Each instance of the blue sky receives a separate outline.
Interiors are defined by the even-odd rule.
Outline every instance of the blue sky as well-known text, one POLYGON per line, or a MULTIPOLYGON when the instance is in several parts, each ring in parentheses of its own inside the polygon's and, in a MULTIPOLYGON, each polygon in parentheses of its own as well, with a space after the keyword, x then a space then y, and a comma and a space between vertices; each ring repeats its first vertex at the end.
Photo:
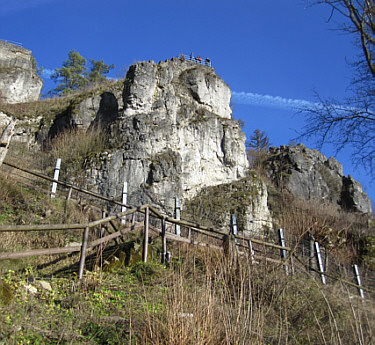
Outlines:
MULTIPOLYGON (((293 139, 304 124, 303 118, 296 115, 292 107, 300 102, 315 102, 314 89, 324 97, 341 99, 346 96, 352 73, 348 62, 354 61, 358 52, 352 43, 352 38, 334 29, 342 18, 335 16, 327 23, 331 13, 329 8, 324 6, 306 8, 306 1, 296 0, 95 0, 0 0, 0 38, 22 43, 24 47, 31 50, 38 63, 48 71, 59 67, 71 49, 75 49, 87 59, 102 60, 117 67, 111 73, 112 78, 124 77, 127 68, 136 61, 149 60, 159 61, 168 59, 182 52, 188 54, 192 52, 211 59, 214 69, 232 89, 233 116, 244 120, 247 138, 257 128, 267 132, 273 145, 277 146, 287 144, 293 139)), ((360 182, 373 201, 375 197, 374 185, 362 169, 357 169, 351 163, 349 150, 336 155, 332 148, 323 146, 322 153, 329 157, 333 155, 343 164, 345 175, 350 174, 360 182)), ((314 142, 304 142, 308 148, 314 148, 314 142)), ((55 85, 47 80, 46 87, 50 88, 55 85)))

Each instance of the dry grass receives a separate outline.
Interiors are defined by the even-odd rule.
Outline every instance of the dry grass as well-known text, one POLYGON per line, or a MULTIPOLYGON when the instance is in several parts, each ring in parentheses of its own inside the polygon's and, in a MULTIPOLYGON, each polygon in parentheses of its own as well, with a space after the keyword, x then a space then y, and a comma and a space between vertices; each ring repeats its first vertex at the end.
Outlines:
MULTIPOLYGON (((146 297, 147 311, 143 318, 140 344, 287 344, 367 344, 371 342, 374 323, 372 309, 352 299, 349 293, 343 293, 340 287, 331 289, 324 288, 314 281, 298 276, 286 276, 282 269, 275 269, 271 267, 254 267, 248 260, 241 260, 237 266, 229 266, 221 254, 213 252, 200 252, 191 248, 180 253, 178 263, 168 281, 168 287, 161 298, 146 297)), ((133 334, 139 334, 140 329, 134 327, 133 334)))
POLYGON ((106 132, 102 131, 100 126, 84 131, 74 129, 65 131, 56 136, 52 141, 50 145, 49 152, 54 161, 58 158, 61 158, 62 162, 70 164, 83 163, 85 159, 94 154, 102 151, 106 149, 108 142, 106 132))
MULTIPOLYGON (((339 283, 323 286, 305 274, 285 275, 283 267, 260 263, 255 265, 245 256, 236 261, 229 261, 218 251, 170 244, 169 249, 175 256, 168 269, 154 262, 146 264, 141 263, 129 268, 123 267, 115 272, 87 272, 80 288, 72 290, 72 286, 78 286, 73 275, 67 278, 50 278, 54 291, 50 293, 39 289, 35 295, 25 292, 24 285, 31 284, 37 286, 40 276, 36 266, 44 263, 47 258, 24 262, 24 273, 12 273, 2 269, 3 278, 11 287, 15 297, 11 304, 0 306, 1 323, 0 340, 6 343, 72 344, 76 343, 97 344, 292 344, 370 344, 373 340, 374 322, 375 318, 373 300, 369 299, 364 303, 339 283)), ((30 236, 13 236, 6 240, 7 250, 13 249, 20 244, 25 247, 63 246, 70 235, 34 234, 30 236)), ((17 212, 16 200, 30 206, 30 210, 38 210, 37 203, 32 206, 28 195, 6 179, 1 179, 0 194, 8 205, 14 205, 13 212, 17 212)), ((294 223, 296 230, 319 219, 312 209, 303 218, 299 212, 283 219, 290 229, 294 223)), ((43 203, 63 216, 64 205, 57 200, 52 203, 43 203)), ((48 267, 51 276, 54 265, 48 267)), ((20 269, 17 263, 9 263, 20 269)))
MULTIPOLYGON (((53 288, 52 293, 41 289, 34 295, 25 291, 25 285, 32 284, 36 286, 42 275, 35 267, 53 258, 37 259, 20 263, 9 261, 11 271, 1 268, 2 279, 12 288, 15 298, 8 305, 0 305, 0 342, 13 344, 187 344, 373 344, 375 312, 373 296, 368 295, 365 303, 339 283, 323 286, 303 272, 287 276, 280 265, 254 264, 246 257, 230 263, 219 251, 182 246, 168 245, 175 257, 168 268, 153 262, 146 264, 139 263, 130 268, 123 267, 114 272, 87 272, 82 282, 78 283, 74 275, 69 275, 64 278, 53 278, 54 268, 52 264, 42 272, 48 275, 53 288), (11 273, 19 268, 24 268, 23 272, 11 273)), ((300 202, 283 195, 274 211, 279 217, 280 226, 288 230, 288 235, 298 240, 309 230, 325 245, 334 244, 335 255, 350 258, 356 255, 355 250, 349 251, 353 229, 361 229, 363 221, 355 216, 343 214, 324 205, 300 202)), ((0 175, 0 219, 2 223, 82 222, 90 217, 75 204, 68 205, 57 199, 52 202, 47 196, 18 185, 6 175, 0 175)), ((60 134, 51 145, 51 157, 58 157, 78 170, 85 158, 105 148, 106 139, 99 130, 79 134, 73 131, 60 134)), ((11 250, 61 246, 74 239, 74 233, 50 233, 9 234, 3 235, 0 250, 11 250)), ((219 205, 225 206, 225 199, 219 205)))
POLYGON ((332 204, 324 203, 317 201, 307 201, 296 198, 285 192, 272 197, 272 201, 274 218, 276 227, 286 229, 289 240, 295 243, 302 240, 307 240, 310 234, 322 245, 329 250, 331 254, 335 256, 344 263, 360 262, 360 254, 363 238, 371 234, 371 228, 369 228, 368 215, 353 213, 348 213, 340 210, 332 204))
POLYGON ((330 344, 372 344, 375 318, 373 299, 363 303, 338 284, 325 288, 315 281, 301 276, 286 276, 282 268, 251 264, 246 257, 233 266, 222 256, 221 252, 202 250, 184 246, 171 248, 176 255, 170 267, 166 268, 156 263, 138 264, 109 273, 87 272, 79 288, 74 278, 55 278, 50 280, 53 287, 53 293, 39 288, 37 272, 27 269, 29 280, 31 271, 34 279, 31 284, 39 289, 35 295, 24 292, 25 276, 6 274, 4 279, 12 288, 16 298, 8 306, 0 306, 0 320, 3 326, 0 332, 0 340, 6 343, 73 344, 174 344, 178 345, 203 344, 330 344))

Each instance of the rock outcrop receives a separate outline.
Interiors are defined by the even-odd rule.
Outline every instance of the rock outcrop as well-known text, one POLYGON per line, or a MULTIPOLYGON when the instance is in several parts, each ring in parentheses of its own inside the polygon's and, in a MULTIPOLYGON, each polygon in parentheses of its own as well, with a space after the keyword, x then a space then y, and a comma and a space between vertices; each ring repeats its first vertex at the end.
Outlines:
POLYGON ((0 41, 0 101, 7 103, 20 103, 38 100, 40 96, 40 92, 43 85, 41 78, 37 74, 33 65, 33 59, 31 55, 31 51, 10 43, 0 41))
POLYGON ((302 144, 295 146, 288 146, 274 147, 270 148, 270 157, 267 162, 267 173, 275 182, 279 187, 284 187, 291 193, 306 200, 310 200, 314 199, 329 202, 339 206, 344 210, 365 213, 371 213, 371 202, 366 193, 363 192, 361 185, 350 176, 344 176, 342 166, 337 160, 332 157, 328 159, 318 151, 308 149, 302 144))
POLYGON ((152 61, 138 63, 130 67, 124 84, 123 99, 124 109, 117 119, 107 125, 111 149, 106 153, 100 154, 88 164, 89 187, 111 197, 118 195, 124 180, 129 183, 129 203, 137 205, 147 202, 160 205, 172 206, 175 197, 192 198, 202 187, 231 182, 245 176, 248 164, 244 145, 245 137, 237 121, 232 119, 230 105, 230 89, 214 72, 213 68, 177 59, 173 59, 157 64, 152 61))
POLYGON ((227 232, 231 224, 231 214, 236 215, 238 229, 240 233, 250 237, 264 236, 269 234, 273 227, 271 214, 268 205, 268 193, 266 184, 256 175, 254 171, 251 171, 248 176, 237 181, 216 186, 205 187, 193 198, 187 201, 183 213, 183 217, 190 219, 198 219, 206 225, 222 231, 227 232))
POLYGON ((110 123, 116 120, 123 111, 123 99, 122 101, 123 86, 123 82, 117 82, 115 83, 109 83, 96 89, 81 93, 76 95, 76 97, 72 97, 69 103, 62 112, 55 117, 51 125, 44 128, 46 133, 39 140, 40 143, 47 139, 51 139, 59 133, 63 132, 66 129, 71 129, 86 130, 95 125, 99 124, 103 129, 110 123))

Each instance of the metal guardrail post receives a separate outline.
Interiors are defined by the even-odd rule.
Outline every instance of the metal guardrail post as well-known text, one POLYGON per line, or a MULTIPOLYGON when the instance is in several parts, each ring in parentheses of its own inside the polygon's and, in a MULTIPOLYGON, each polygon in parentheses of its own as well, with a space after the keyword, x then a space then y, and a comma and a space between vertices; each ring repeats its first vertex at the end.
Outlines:
MULTIPOLYGON (((234 214, 231 215, 231 220, 232 234, 236 236, 238 235, 238 231, 237 224, 236 215, 234 214)), ((238 245, 238 240, 239 239, 235 238, 236 247, 237 251, 239 250, 238 245)))
POLYGON ((147 262, 148 250, 148 241, 149 223, 149 207, 146 207, 145 211, 144 230, 144 239, 143 258, 143 262, 145 263, 147 262))
MULTIPOLYGON (((123 204, 127 204, 127 202, 128 186, 127 182, 125 182, 123 183, 122 196, 122 202, 123 204)), ((126 216, 124 216, 121 220, 121 224, 126 224, 126 216)), ((122 206, 121 208, 121 212, 126 212, 127 209, 126 206, 122 206)))
MULTIPOLYGON (((59 175, 61 164, 61 160, 59 157, 56 162, 56 164, 54 174, 54 180, 57 181, 58 181, 59 175)), ((51 199, 54 198, 55 198, 55 196, 57 188, 57 183, 55 182, 52 183, 51 195, 51 199)))
MULTIPOLYGON (((180 220, 181 215, 181 211, 180 200, 177 196, 175 199, 175 219, 180 220)), ((180 224, 175 224, 175 234, 179 236, 181 236, 180 224)))
MULTIPOLYGON (((353 264, 353 268, 357 283, 358 286, 362 286, 361 278, 360 275, 358 265, 355 264, 354 266, 353 264)), ((365 298, 363 289, 359 288, 359 293, 362 299, 364 299, 365 298)))
POLYGON ((326 284, 326 279, 324 274, 324 270, 323 263, 321 255, 320 246, 318 242, 315 242, 315 248, 317 256, 318 264, 321 277, 322 283, 325 284, 326 284))
POLYGON ((161 262, 164 263, 166 262, 167 249, 166 234, 166 223, 165 219, 162 219, 161 222, 162 232, 161 237, 162 235, 162 255, 161 262))
MULTIPOLYGON (((278 229, 279 238, 280 244, 282 247, 285 247, 285 240, 283 230, 281 227, 280 229, 278 229)), ((280 253, 282 260, 285 260, 287 256, 286 251, 285 249, 280 249, 280 253)), ((288 276, 289 270, 289 269, 288 265, 284 265, 285 271, 285 272, 288 276)))

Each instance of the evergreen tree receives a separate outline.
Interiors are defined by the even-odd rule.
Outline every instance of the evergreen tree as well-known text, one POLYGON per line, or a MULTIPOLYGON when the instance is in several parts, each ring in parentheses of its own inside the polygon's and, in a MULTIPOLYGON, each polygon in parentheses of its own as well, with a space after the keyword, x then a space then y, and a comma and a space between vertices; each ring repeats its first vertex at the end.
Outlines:
POLYGON ((269 139, 266 133, 267 132, 262 131, 262 132, 258 129, 256 129, 250 139, 246 144, 247 147, 258 152, 266 150, 268 150, 270 145, 269 139))
POLYGON ((104 74, 108 74, 110 70, 114 68, 115 67, 113 64, 109 65, 105 64, 103 60, 97 61, 93 60, 95 59, 90 59, 91 68, 88 77, 89 82, 94 83, 101 83, 105 81, 106 80, 106 76, 104 76, 104 74))
POLYGON ((55 81, 60 83, 53 91, 58 94, 65 95, 77 90, 83 89, 87 84, 87 60, 74 50, 70 50, 68 56, 68 60, 63 61, 62 68, 58 69, 57 68, 50 78, 55 81))
POLYGON ((246 142, 247 151, 247 155, 250 167, 256 169, 260 170, 263 166, 268 157, 268 150, 270 146, 269 139, 265 131, 261 131, 258 129, 256 129, 251 136, 249 141, 246 142))

